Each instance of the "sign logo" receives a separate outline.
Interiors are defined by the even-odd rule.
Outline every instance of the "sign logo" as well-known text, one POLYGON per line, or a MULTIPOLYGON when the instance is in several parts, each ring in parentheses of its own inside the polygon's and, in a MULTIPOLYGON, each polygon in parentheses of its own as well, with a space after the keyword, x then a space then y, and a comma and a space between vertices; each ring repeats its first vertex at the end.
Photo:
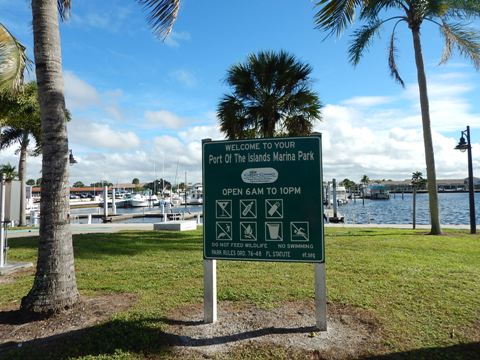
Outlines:
POLYGON ((271 183, 275 182, 278 178, 278 171, 273 168, 252 168, 244 170, 241 175, 242 181, 246 183, 262 184, 267 183, 271 183))

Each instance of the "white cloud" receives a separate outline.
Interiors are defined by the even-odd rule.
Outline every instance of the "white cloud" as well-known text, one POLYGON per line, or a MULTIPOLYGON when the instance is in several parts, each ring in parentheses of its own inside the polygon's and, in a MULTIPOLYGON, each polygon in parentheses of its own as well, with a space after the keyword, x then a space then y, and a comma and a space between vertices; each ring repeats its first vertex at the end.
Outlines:
POLYGON ((82 16, 80 16, 78 12, 73 12, 72 14, 70 23, 73 25, 79 26, 83 29, 88 28, 101 29, 104 31, 117 32, 120 30, 125 29, 125 22, 128 18, 132 12, 131 6, 121 6, 117 4, 114 11, 108 14, 102 13, 101 14, 92 12, 87 13, 82 16))
POLYGON ((187 87, 193 87, 197 85, 197 80, 193 74, 187 70, 183 69, 179 69, 172 72, 171 72, 170 76, 182 84, 187 87))
POLYGON ((179 132, 178 136, 185 142, 197 142, 201 143, 201 140, 209 138, 213 140, 222 140, 226 137, 220 132, 218 125, 214 125, 210 126, 197 126, 191 127, 186 130, 179 132))
MULTIPOLYGON (((414 171, 426 172, 422 124, 418 101, 418 93, 412 96, 414 87, 412 84, 406 94, 402 92, 397 98, 391 101, 399 106, 386 109, 384 103, 373 101, 367 106, 368 101, 360 101, 356 98, 345 100, 339 105, 328 105, 323 109, 324 121, 315 126, 315 131, 322 132, 323 144, 323 159, 325 180, 333 178, 342 179, 348 177, 356 182, 365 174, 372 178, 408 179, 414 171)), ((471 113, 471 106, 465 97, 473 88, 463 75, 446 74, 439 78, 446 81, 432 81, 430 96, 431 126, 435 153, 437 178, 461 178, 466 176, 466 157, 453 148, 459 139, 447 136, 441 132, 459 131, 469 124, 476 128, 480 127, 479 116, 471 113)), ((474 163, 480 164, 480 152, 474 155, 474 163)))
POLYGON ((187 41, 191 40, 191 34, 185 31, 180 32, 172 31, 168 37, 164 40, 164 42, 167 46, 174 47, 178 47, 180 46, 180 42, 187 41))
POLYGON ((69 123, 69 136, 73 143, 78 145, 96 148, 119 149, 131 149, 139 147, 140 143, 141 143, 139 137, 134 133, 130 131, 115 130, 111 129, 109 125, 96 123, 85 120, 75 119, 69 123))
POLYGON ((358 107, 367 107, 385 104, 391 102, 392 98, 391 97, 381 96, 357 96, 350 99, 347 99, 341 103, 347 106, 358 107))
POLYGON ((104 106, 104 111, 115 120, 124 120, 125 117, 123 112, 118 104, 119 100, 123 98, 124 94, 121 89, 117 89, 105 92, 104 96, 104 103, 107 103, 104 106))
POLYGON ((186 120, 171 112, 164 110, 158 111, 146 111, 144 115, 146 120, 149 125, 156 125, 168 129, 178 129, 182 127, 186 122, 186 120))
POLYGON ((64 71, 65 96, 67 108, 71 109, 88 107, 94 105, 98 105, 100 102, 100 97, 98 93, 95 88, 78 77, 74 73, 70 71, 64 71))

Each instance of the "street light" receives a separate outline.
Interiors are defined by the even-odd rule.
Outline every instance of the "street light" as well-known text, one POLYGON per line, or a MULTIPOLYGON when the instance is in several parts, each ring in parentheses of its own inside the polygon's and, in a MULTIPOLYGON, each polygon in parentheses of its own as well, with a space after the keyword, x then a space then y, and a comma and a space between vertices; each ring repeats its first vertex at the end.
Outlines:
POLYGON ((467 126, 466 130, 461 132, 461 136, 458 145, 454 148, 463 152, 468 151, 468 171, 469 193, 469 199, 470 221, 470 234, 476 234, 475 204, 474 199, 473 171, 472 158, 471 148, 470 133, 470 128, 471 127, 467 126))
POLYGON ((69 161, 70 165, 76 164, 78 162, 74 157, 72 151, 73 150, 69 150, 69 161))

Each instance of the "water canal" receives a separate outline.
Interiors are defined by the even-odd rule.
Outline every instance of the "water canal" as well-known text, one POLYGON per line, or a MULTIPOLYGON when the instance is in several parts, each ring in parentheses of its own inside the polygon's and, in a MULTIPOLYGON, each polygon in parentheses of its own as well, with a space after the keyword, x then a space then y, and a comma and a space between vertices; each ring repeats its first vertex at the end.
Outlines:
MULTIPOLYGON (((413 202, 413 194, 395 194, 391 194, 390 200, 365 200, 363 205, 362 199, 356 199, 356 201, 351 201, 346 205, 339 207, 339 211, 345 218, 346 223, 355 224, 412 224, 413 202)), ((468 193, 438 193, 441 223, 447 225, 454 225, 469 224, 469 202, 468 193)), ((429 216, 428 193, 417 194, 416 205, 416 224, 430 224, 429 216)), ((476 193, 475 198, 476 215, 477 225, 480 221, 480 193, 476 193)))
MULTIPOLYGON (((412 219, 413 199, 411 194, 395 194, 391 194, 390 200, 366 200, 358 199, 338 208, 338 210, 345 218, 345 222, 351 224, 412 224, 412 219)), ((469 217, 468 193, 438 193, 439 198, 441 223, 447 225, 469 225, 469 217)), ((428 197, 428 193, 417 194, 416 219, 416 224, 429 224, 428 197)), ((159 207, 153 208, 120 208, 116 210, 120 214, 141 213, 143 212, 156 211, 160 212, 159 207)), ((165 212, 191 212, 196 213, 202 211, 202 206, 182 206, 176 208, 166 209, 165 212)), ((103 209, 99 208, 85 208, 83 209, 72 209, 72 215, 79 214, 103 214, 103 209)), ((143 218, 137 218, 121 221, 127 223, 152 223, 161 221, 159 217, 145 217, 143 218)), ((477 224, 480 224, 480 193, 475 193, 476 214, 477 224)), ((100 219, 94 219, 95 222, 100 222, 100 219)), ((85 218, 79 221, 85 223, 85 218)))

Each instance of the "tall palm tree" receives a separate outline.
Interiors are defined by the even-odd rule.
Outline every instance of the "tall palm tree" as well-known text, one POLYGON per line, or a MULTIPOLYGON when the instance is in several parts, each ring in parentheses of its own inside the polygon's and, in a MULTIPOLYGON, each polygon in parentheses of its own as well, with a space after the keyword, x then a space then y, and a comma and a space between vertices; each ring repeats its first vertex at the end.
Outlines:
POLYGON ((249 55, 246 63, 233 65, 228 71, 226 81, 232 88, 232 94, 225 95, 220 102, 217 110, 220 121, 221 130, 231 139, 237 139, 255 137, 262 137, 306 135, 311 133, 314 121, 321 119, 321 106, 318 96, 310 88, 312 68, 307 64, 303 64, 292 55, 280 50, 280 52, 262 52, 249 55))
POLYGON ((445 63, 450 57, 454 48, 458 49, 460 53, 472 61, 476 69, 480 68, 480 44, 478 32, 466 26, 462 21, 467 20, 480 16, 480 2, 468 0, 343 0, 337 1, 319 0, 316 5, 321 9, 315 14, 315 20, 317 27, 326 30, 331 34, 341 34, 346 27, 354 22, 357 10, 360 10, 360 19, 366 23, 359 29, 354 32, 353 40, 349 49, 350 60, 355 66, 359 62, 361 57, 373 39, 379 32, 385 23, 392 21, 393 25, 389 41, 388 54, 388 63, 391 76, 403 86, 404 82, 400 75, 396 62, 396 29, 399 24, 405 23, 411 31, 416 65, 419 90, 428 185, 431 227, 431 234, 438 235, 442 233, 440 224, 434 155, 431 128, 427 84, 422 51, 420 31, 423 24, 427 22, 438 26, 445 40, 443 53, 440 63, 445 63), (393 15, 383 20, 379 17, 393 11, 393 15))
MULTIPOLYGON (((80 301, 76 283, 71 230, 69 223, 69 190, 68 157, 69 153, 63 84, 61 51, 58 14, 63 20, 70 14, 71 0, 32 0, 32 5, 35 63, 41 119, 42 137, 42 176, 40 217, 40 235, 37 268, 33 286, 29 293, 22 299, 22 309, 29 312, 42 313, 50 313, 64 310, 80 301)), ((137 0, 149 14, 149 20, 154 30, 162 36, 168 35, 178 12, 180 0, 137 0)))
POLYGON ((9 89, 7 90, 16 89, 23 81, 23 73, 25 68, 29 62, 25 52, 26 48, 12 35, 4 25, 0 23, 0 90, 9 89))
POLYGON ((423 178, 423 173, 419 171, 415 171, 417 172, 412 173, 412 177, 411 182, 413 189, 413 218, 412 225, 414 230, 416 227, 416 198, 417 190, 423 187, 424 187, 427 182, 427 180, 423 178))
POLYGON ((0 107, 4 110, 0 112, 0 120, 3 119, 4 125, 0 132, 0 151, 15 144, 19 144, 19 148, 17 151, 19 154, 18 177, 21 182, 20 205, 20 226, 26 225, 25 193, 26 177, 26 164, 28 152, 28 148, 32 138, 35 143, 35 149, 30 152, 30 154, 36 156, 40 154, 41 148, 41 138, 40 115, 37 97, 37 87, 35 81, 21 87, 21 91, 13 93, 11 92, 2 92, 0 95, 0 107))

